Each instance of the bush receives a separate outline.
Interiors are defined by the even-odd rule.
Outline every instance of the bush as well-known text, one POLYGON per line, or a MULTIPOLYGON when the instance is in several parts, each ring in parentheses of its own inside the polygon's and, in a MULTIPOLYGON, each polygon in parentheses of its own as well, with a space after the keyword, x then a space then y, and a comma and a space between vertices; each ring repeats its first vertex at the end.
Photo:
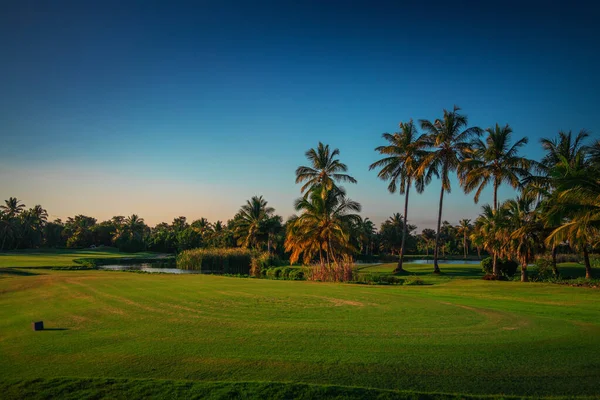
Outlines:
POLYGON ((530 281, 552 281, 556 279, 552 266, 552 261, 546 258, 538 258, 535 263, 530 275, 530 281))
POLYGON ((179 254, 177 258, 177 267, 181 269, 192 270, 196 270, 208 273, 218 274, 249 275, 251 266, 253 253, 249 250, 245 249, 232 248, 230 249, 199 249, 187 250, 179 254))
POLYGON ((289 279, 289 275, 293 270, 293 268, 289 267, 281 267, 281 272, 279 278, 281 279, 285 279, 285 280, 289 279))
MULTIPOLYGON (((506 259, 498 258, 497 262, 499 271, 501 276, 508 277, 513 277, 517 271, 518 265, 517 263, 511 260, 506 259)), ((488 275, 491 275, 493 272, 493 261, 492 257, 487 257, 481 261, 482 270, 488 275)))
POLYGON ((291 268, 291 271, 289 272, 288 279, 291 280, 304 280, 304 273, 301 269, 297 268, 291 268))
POLYGON ((394 285, 403 284, 404 280, 395 276, 391 275, 380 275, 374 274, 367 273, 363 274, 358 274, 354 281, 355 283, 377 285, 394 285))
POLYGON ((266 274, 262 272, 269 269, 269 268, 281 266, 283 263, 278 257, 267 252, 260 253, 254 253, 251 262, 251 275, 258 277, 265 276, 266 274))
POLYGON ((424 285, 424 281, 420 278, 416 276, 410 276, 405 279, 403 283, 405 285, 424 285))

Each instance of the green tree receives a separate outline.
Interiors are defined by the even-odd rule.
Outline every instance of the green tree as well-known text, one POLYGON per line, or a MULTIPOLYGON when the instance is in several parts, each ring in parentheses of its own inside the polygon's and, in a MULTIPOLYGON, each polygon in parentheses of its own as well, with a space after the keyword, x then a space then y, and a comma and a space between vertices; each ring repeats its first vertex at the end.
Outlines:
POLYGON ((235 233, 239 245, 248 248, 259 249, 268 243, 268 228, 269 220, 274 217, 274 208, 268 206, 268 202, 261 196, 254 196, 242 206, 236 215, 235 219, 235 233))
POLYGON ((390 144, 384 146, 380 146, 374 149, 385 157, 370 165, 369 170, 380 168, 378 177, 383 180, 389 181, 388 189, 391 194, 397 191, 401 195, 405 195, 404 208, 404 220, 402 225, 404 230, 400 238, 401 242, 399 254, 399 260, 395 272, 403 272, 403 257, 405 253, 405 242, 408 234, 406 230, 408 226, 407 219, 410 188, 414 183, 418 193, 422 193, 425 185, 424 176, 420 168, 428 143, 425 135, 419 135, 417 129, 412 120, 407 123, 399 123, 400 131, 393 134, 385 133, 381 136, 390 144))
POLYGON ((288 222, 285 248, 290 254, 290 262, 294 263, 301 258, 306 265, 317 259, 325 272, 324 276, 334 280, 344 280, 350 278, 345 274, 352 273, 343 267, 344 258, 353 255, 357 250, 351 243, 350 237, 351 227, 360 222, 360 216, 356 213, 360 212, 360 204, 346 197, 345 191, 341 188, 334 188, 328 191, 323 187, 315 187, 310 193, 309 197, 302 197, 296 200, 294 208, 302 214, 292 217, 288 222), (339 268, 334 270, 334 264, 339 268))
POLYGON ((526 136, 511 145, 512 130, 508 124, 501 128, 497 123, 495 127, 486 129, 487 135, 485 142, 478 138, 473 141, 472 148, 466 152, 466 156, 459 168, 464 191, 468 194, 475 190, 474 202, 478 202, 483 189, 491 183, 493 187, 493 208, 498 209, 498 188, 503 182, 508 184, 515 189, 521 187, 521 181, 528 177, 532 161, 518 155, 519 149, 529 142, 526 136))
POLYGON ((434 252, 434 273, 440 273, 438 261, 439 251, 440 227, 441 227, 444 192, 451 192, 450 173, 458 171, 465 154, 470 150, 472 139, 481 135, 481 129, 477 127, 467 127, 468 123, 467 116, 459 113, 460 107, 454 106, 453 111, 444 110, 443 117, 434 121, 420 120, 422 130, 428 135, 428 141, 432 149, 424 158, 419 173, 425 173, 426 179, 430 179, 433 174, 441 179, 441 187, 438 214, 436 238, 434 252))
POLYGON ((470 234, 472 229, 471 220, 469 219, 464 219, 460 220, 458 225, 456 228, 457 234, 462 235, 463 241, 464 258, 466 259, 468 255, 468 248, 467 239, 470 234))
POLYGON ((528 264, 534 261, 536 255, 544 250, 544 233, 543 224, 535 208, 534 200, 529 197, 522 196, 514 200, 508 200, 501 206, 505 209, 507 221, 504 231, 504 238, 506 242, 504 248, 503 255, 510 258, 515 257, 519 262, 521 266, 521 282, 528 282, 527 268, 528 264))
POLYGON ((344 182, 357 183, 356 179, 345 173, 348 169, 346 165, 335 158, 340 154, 339 149, 330 150, 329 145, 325 145, 321 142, 319 142, 317 149, 309 149, 305 154, 307 158, 310 162, 310 166, 301 166, 296 169, 296 183, 304 183, 301 189, 301 194, 310 189, 321 185, 327 190, 320 193, 325 196, 327 191, 331 190, 335 187, 337 182, 344 182))

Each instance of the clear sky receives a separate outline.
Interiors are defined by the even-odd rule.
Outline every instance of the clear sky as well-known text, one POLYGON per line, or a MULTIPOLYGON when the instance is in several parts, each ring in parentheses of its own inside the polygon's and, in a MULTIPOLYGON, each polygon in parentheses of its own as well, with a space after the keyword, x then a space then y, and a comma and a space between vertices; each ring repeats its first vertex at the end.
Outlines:
MULTIPOLYGON (((517 139, 527 135, 531 141, 524 153, 531 158, 540 157, 539 138, 553 136, 560 130, 588 128, 596 138, 600 132, 600 45, 599 10, 592 1, 484 2, 271 1, 214 1, 186 3, 175 1, 20 1, 5 1, 0 8, 0 199, 16 196, 28 206, 41 203, 53 218, 83 213, 101 219, 137 213, 152 225, 179 216, 228 220, 250 196, 262 194, 284 219, 293 213, 293 201, 300 193, 293 176, 297 166, 305 164, 304 152, 321 141, 337 148, 358 184, 347 187, 349 196, 363 204, 363 215, 379 223, 393 213, 402 211, 403 198, 388 193, 385 185, 368 166, 379 157, 372 149, 382 144, 381 133, 395 131, 400 121, 436 118, 457 103, 469 117, 470 124, 482 127, 510 123, 517 139)), ((422 228, 435 225, 440 181, 434 181, 422 195, 413 195, 408 219, 422 228)), ((454 223, 460 218, 477 216, 481 208, 455 184, 445 203, 444 218, 454 223)), ((513 190, 501 188, 501 198, 513 196, 513 190)), ((490 189, 482 197, 482 203, 492 200, 490 189)))

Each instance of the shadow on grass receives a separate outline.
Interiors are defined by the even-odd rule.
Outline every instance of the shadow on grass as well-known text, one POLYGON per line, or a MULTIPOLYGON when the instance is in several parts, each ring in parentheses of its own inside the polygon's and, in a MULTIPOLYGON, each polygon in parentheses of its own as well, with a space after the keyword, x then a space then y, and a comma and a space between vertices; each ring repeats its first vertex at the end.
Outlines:
POLYGON ((39 275, 41 274, 33 272, 14 268, 0 268, 0 275, 19 276, 30 276, 39 275))

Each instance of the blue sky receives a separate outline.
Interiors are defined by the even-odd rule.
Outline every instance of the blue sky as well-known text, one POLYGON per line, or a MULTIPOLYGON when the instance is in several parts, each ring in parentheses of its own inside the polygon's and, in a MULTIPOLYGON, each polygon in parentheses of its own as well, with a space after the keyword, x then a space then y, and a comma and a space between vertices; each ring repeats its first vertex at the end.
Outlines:
MULTIPOLYGON (((382 143, 381 132, 393 132, 402 120, 440 117, 443 109, 458 104, 469 117, 470 123, 482 127, 510 123, 516 139, 528 135, 527 157, 540 158, 539 138, 553 136, 560 130, 588 129, 598 138, 600 97, 598 9, 590 2, 505 2, 486 5, 479 2, 287 2, 83 2, 46 2, 24 1, 5 4, 0 15, 0 47, 3 57, 0 67, 0 135, 0 197, 17 196, 29 206, 40 203, 56 218, 82 213, 100 218, 137 213, 153 224, 179 216, 227 220, 252 195, 262 194, 283 217, 291 216, 293 200, 300 194, 293 177, 296 167, 305 163, 304 151, 322 141, 340 149, 342 160, 360 183, 347 188, 350 196, 363 204, 363 213, 378 223, 403 207, 401 196, 388 194, 385 186, 367 166, 378 158, 373 149, 382 143)), ((435 180, 422 195, 413 195, 409 218, 421 228, 434 226, 440 184, 435 180)), ((456 185, 445 203, 444 218, 454 223, 461 217, 475 217, 481 208, 456 185)), ((501 198, 513 197, 512 189, 501 188, 501 198)), ((491 190, 482 195, 482 203, 491 200, 491 190)))

